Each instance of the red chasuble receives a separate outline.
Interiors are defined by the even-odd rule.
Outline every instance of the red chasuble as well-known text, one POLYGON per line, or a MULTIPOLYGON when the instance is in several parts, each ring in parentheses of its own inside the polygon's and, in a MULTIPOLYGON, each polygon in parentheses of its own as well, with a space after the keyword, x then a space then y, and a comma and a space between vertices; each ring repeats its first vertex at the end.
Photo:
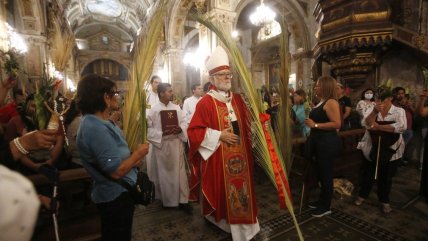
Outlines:
POLYGON ((197 201, 201 196, 202 200, 203 216, 209 215, 213 216, 218 223, 223 218, 230 224, 251 224, 256 223, 257 212, 255 198, 253 176, 253 160, 250 140, 251 132, 247 115, 247 108, 241 96, 237 94, 233 94, 232 103, 233 108, 238 121, 240 133, 240 142, 234 145, 230 145, 221 142, 219 147, 207 161, 203 160, 198 150, 204 138, 207 128, 209 128, 220 131, 230 127, 230 122, 228 118, 228 110, 226 104, 207 94, 198 102, 193 118, 188 128, 188 134, 190 145, 189 157, 192 171, 190 182, 190 200, 197 201))

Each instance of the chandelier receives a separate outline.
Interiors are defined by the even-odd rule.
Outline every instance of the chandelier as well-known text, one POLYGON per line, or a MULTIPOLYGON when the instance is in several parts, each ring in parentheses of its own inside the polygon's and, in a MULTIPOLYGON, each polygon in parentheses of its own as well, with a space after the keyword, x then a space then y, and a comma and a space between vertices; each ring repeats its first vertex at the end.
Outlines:
POLYGON ((276 13, 269 8, 264 5, 264 1, 262 0, 260 2, 260 6, 257 7, 255 12, 251 14, 249 18, 250 18, 251 23, 257 26, 266 28, 265 29, 265 33, 266 35, 270 35, 270 25, 274 20, 276 16, 276 13))
POLYGON ((23 54, 27 52, 28 48, 26 43, 23 37, 19 34, 7 23, 1 23, 0 21, 0 24, 3 24, 2 29, 0 48, 1 52, 5 52, 12 51, 19 54, 23 54))

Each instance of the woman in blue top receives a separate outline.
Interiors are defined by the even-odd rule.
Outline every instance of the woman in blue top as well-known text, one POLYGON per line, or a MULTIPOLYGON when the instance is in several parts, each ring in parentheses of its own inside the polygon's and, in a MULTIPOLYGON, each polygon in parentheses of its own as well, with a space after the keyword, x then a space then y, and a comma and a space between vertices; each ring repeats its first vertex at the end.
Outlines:
POLYGON ((298 127, 302 136, 304 137, 308 136, 310 131, 310 127, 305 124, 304 122, 309 116, 311 109, 309 105, 306 100, 306 93, 301 89, 296 90, 293 95, 293 100, 294 104, 292 108, 294 111, 296 115, 296 123, 295 123, 298 127))
POLYGON ((131 240, 132 225, 134 209, 134 202, 126 189, 119 184, 106 177, 97 170, 99 170, 108 175, 113 179, 121 179, 134 186, 137 178, 137 172, 136 168, 142 159, 148 153, 148 144, 142 144, 131 154, 121 130, 112 122, 108 120, 110 112, 119 108, 117 97, 118 93, 114 82, 108 79, 95 75, 87 75, 78 84, 76 100, 77 105, 83 116, 81 120, 80 127, 77 136, 77 145, 83 165, 93 179, 93 187, 91 196, 99 211, 101 217, 102 237, 102 241, 122 241, 131 240))

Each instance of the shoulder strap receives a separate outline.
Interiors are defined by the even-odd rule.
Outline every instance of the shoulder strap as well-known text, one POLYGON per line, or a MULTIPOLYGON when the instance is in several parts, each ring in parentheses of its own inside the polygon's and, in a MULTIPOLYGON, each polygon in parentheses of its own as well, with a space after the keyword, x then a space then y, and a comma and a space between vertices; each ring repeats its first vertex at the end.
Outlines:
POLYGON ((131 192, 132 188, 132 187, 129 183, 122 179, 114 179, 104 171, 97 165, 94 163, 89 163, 97 172, 107 179, 111 181, 119 184, 130 192, 131 192))

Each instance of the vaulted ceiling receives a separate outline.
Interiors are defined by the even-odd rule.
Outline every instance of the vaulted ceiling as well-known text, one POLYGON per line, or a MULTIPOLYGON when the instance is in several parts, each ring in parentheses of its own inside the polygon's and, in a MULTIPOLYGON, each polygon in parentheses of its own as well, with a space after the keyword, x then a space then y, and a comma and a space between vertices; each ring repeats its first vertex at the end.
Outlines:
POLYGON ((156 0, 59 0, 62 4, 66 17, 69 22, 71 27, 75 34, 76 38, 86 38, 91 35, 100 31, 106 30, 115 35, 123 41, 131 41, 136 35, 148 11, 150 11, 150 7, 156 0))

